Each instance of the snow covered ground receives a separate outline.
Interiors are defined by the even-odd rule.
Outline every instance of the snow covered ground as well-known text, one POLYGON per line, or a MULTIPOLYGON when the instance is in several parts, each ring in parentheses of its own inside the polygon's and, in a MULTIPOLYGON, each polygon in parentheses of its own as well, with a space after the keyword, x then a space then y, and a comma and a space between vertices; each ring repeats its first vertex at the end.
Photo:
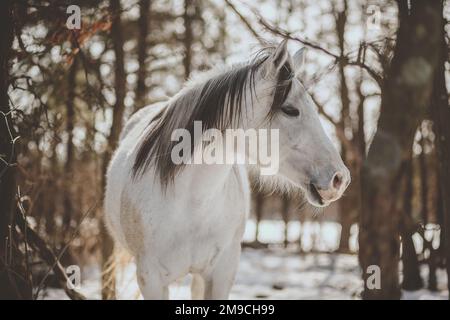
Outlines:
MULTIPOLYGON (((362 283, 357 259, 357 255, 315 253, 299 254, 295 244, 285 249, 281 246, 283 230, 283 223, 276 221, 263 221, 260 227, 260 241, 276 243, 266 249, 258 249, 244 248, 235 283, 232 289, 230 299, 359 299, 359 295, 362 289, 362 283)), ((325 222, 320 225, 308 222, 302 225, 302 249, 307 250, 313 247, 317 250, 330 251, 336 248, 337 238, 339 234, 338 223, 325 222)), ((141 299, 135 277, 135 267, 134 263, 128 263, 118 275, 118 299, 141 299)), ((97 267, 85 268, 82 273, 83 281, 80 291, 90 299, 100 299, 100 273, 97 267)), ((404 292, 403 298, 416 300, 423 299, 447 299, 448 294, 445 290, 446 284, 446 276, 444 271, 439 269, 438 276, 439 292, 435 293, 424 289, 413 292, 404 292)), ((189 283, 191 277, 187 277, 170 286, 170 299, 190 299, 189 283)), ((300 226, 299 222, 291 222, 288 236, 289 240, 298 242, 300 226)), ((59 289, 47 289, 45 299, 66 299, 63 291, 59 289)), ((248 241, 254 240, 254 223, 249 221, 244 239, 248 241)), ((356 246, 356 235, 352 234, 351 247, 356 246)), ((423 268, 423 278, 426 279, 427 269, 423 268)))

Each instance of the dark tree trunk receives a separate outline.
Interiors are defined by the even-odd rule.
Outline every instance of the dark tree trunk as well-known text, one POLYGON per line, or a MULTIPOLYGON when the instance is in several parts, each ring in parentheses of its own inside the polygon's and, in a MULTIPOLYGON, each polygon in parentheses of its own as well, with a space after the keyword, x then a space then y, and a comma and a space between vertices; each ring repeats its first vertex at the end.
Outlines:
MULTIPOLYGON (((345 72, 346 62, 344 57, 346 53, 345 46, 345 36, 348 8, 347 1, 343 1, 343 10, 335 13, 336 33, 338 42, 340 58, 338 62, 339 82, 339 92, 341 104, 341 119, 338 124, 340 131, 344 132, 349 129, 353 131, 352 120, 350 114, 350 105, 349 90, 347 82, 347 78, 345 72)), ((339 202, 339 213, 340 217, 341 231, 338 252, 350 252, 349 242, 351 226, 354 220, 355 214, 358 209, 359 204, 358 197, 359 189, 356 189, 357 185, 353 184, 348 189, 345 196, 339 202)), ((342 150, 341 155, 343 160, 349 168, 352 177, 356 177, 356 156, 354 153, 358 148, 351 149, 342 142, 341 147, 342 150)), ((347 139, 344 135, 341 139, 347 139)), ((352 138, 356 141, 356 137, 352 138)))
POLYGON ((287 194, 283 194, 282 199, 282 205, 281 212, 284 224, 284 247, 287 248, 288 244, 288 233, 289 213, 290 200, 289 196, 287 194))
POLYGON ((346 62, 344 58, 345 52, 345 30, 347 18, 347 1, 344 1, 344 9, 340 12, 336 13, 336 26, 339 49, 340 54, 340 58, 338 62, 339 78, 339 85, 341 104, 341 119, 340 124, 344 130, 347 126, 351 128, 350 109, 350 104, 349 93, 345 71, 346 62))
MULTIPOLYGON (((443 201, 444 201, 442 193, 442 189, 441 185, 439 169, 439 163, 437 163, 437 170, 436 181, 435 179, 437 193, 436 198, 436 211, 437 223, 439 224, 441 231, 439 237, 439 245, 437 254, 438 256, 438 264, 439 268, 445 268, 446 245, 445 240, 446 242, 445 231, 445 225, 443 201)), ((435 154, 437 157, 436 153, 435 154)))
MULTIPOLYGON (((364 109, 365 97, 362 91, 362 81, 363 83, 362 75, 363 75, 361 70, 360 78, 357 89, 359 100, 357 112, 358 120, 358 126, 356 138, 357 138, 358 149, 360 157, 359 161, 361 162, 365 158, 366 148, 365 134, 364 123, 365 119, 364 114, 364 109)), ((365 49, 364 49, 363 57, 363 61, 365 61, 365 49)))
POLYGON ((437 274, 436 276, 437 266, 436 262, 437 258, 437 253, 435 249, 431 246, 430 248, 428 262, 429 269, 428 284, 428 289, 431 291, 437 291, 437 274))
POLYGON ((14 31, 13 12, 13 2, 9 0, 0 1, 0 155, 1 159, 0 164, 0 299, 31 299, 31 287, 24 266, 24 257, 18 248, 19 244, 14 241, 18 239, 15 236, 15 221, 14 217, 16 208, 15 201, 15 193, 16 189, 15 172, 13 165, 16 160, 15 150, 13 140, 16 136, 12 121, 9 97, 8 94, 9 80, 9 62, 14 31))
POLYGON ((401 180, 404 175, 405 164, 410 154, 415 131, 423 117, 430 97, 440 44, 439 32, 442 21, 442 4, 438 1, 419 0, 410 2, 399 0, 399 26, 394 54, 383 85, 380 116, 377 130, 362 169, 362 206, 359 237, 359 257, 364 283, 363 299, 399 299, 401 295, 399 281, 399 223, 402 201, 399 201, 401 180), (381 284, 380 288, 372 288, 368 286, 371 274, 367 272, 370 265, 375 265, 380 268, 381 284))
POLYGON ((302 241, 303 233, 303 224, 304 222, 300 220, 299 223, 300 227, 299 228, 299 236, 298 241, 299 253, 303 253, 303 239, 302 241))
POLYGON ((1 212, 0 219, 0 257, 5 257, 7 252, 7 246, 5 246, 9 241, 9 228, 12 224, 12 214, 14 206, 15 183, 14 170, 9 165, 15 163, 15 155, 12 140, 14 133, 11 120, 8 91, 9 83, 9 59, 12 42, 13 27, 12 14, 12 1, 2 1, 0 8, 0 104, 0 141, 0 154, 1 158, 0 167, 0 202, 2 205, 0 207, 1 212))
POLYGON ((349 241, 351 233, 352 220, 352 209, 354 205, 349 200, 344 198, 339 203, 339 209, 341 230, 339 243, 338 252, 345 253, 350 253, 349 241))
POLYGON ((424 131, 421 127, 421 135, 420 145, 422 150, 419 156, 419 163, 421 194, 421 211, 420 211, 422 222, 425 227, 428 223, 428 173, 426 160, 425 147, 425 142, 426 138, 424 136, 424 131))
POLYGON ((264 196, 262 192, 256 191, 255 200, 255 216, 256 220, 255 225, 255 243, 259 242, 258 238, 259 236, 259 225, 262 217, 262 213, 264 202, 264 196))
POLYGON ((74 153, 73 134, 75 118, 75 105, 74 107, 75 94, 77 63, 77 59, 75 56, 73 63, 70 67, 67 80, 67 89, 66 112, 66 129, 68 137, 67 141, 66 158, 64 173, 64 187, 63 204, 64 208, 63 221, 63 226, 65 233, 70 229, 70 225, 72 218, 72 214, 73 208, 71 187, 73 182, 73 173, 74 153))
POLYGON ((402 244, 402 252, 403 274, 402 288, 408 290, 417 290, 423 287, 423 282, 420 273, 419 264, 417 254, 412 237, 417 229, 417 227, 412 218, 413 179, 413 173, 412 158, 406 163, 405 178, 405 188, 402 218, 400 227, 402 244))
POLYGON ((151 0, 140 0, 139 4, 140 8, 140 14, 138 22, 138 60, 139 68, 137 74, 136 98, 135 109, 136 110, 146 105, 146 87, 145 82, 147 75, 147 63, 146 63, 148 44, 147 37, 149 33, 150 17, 150 12, 151 0))
POLYGON ((126 78, 124 62, 124 52, 123 47, 124 41, 122 31, 121 14, 121 10, 120 0, 110 0, 110 9, 113 15, 111 30, 111 38, 115 55, 114 68, 114 75, 115 103, 113 107, 113 118, 110 133, 108 139, 108 150, 106 162, 108 163, 112 153, 116 148, 122 125, 125 107, 124 104, 124 100, 126 93, 126 78))
MULTIPOLYGON (((67 237, 71 234, 71 223, 75 217, 73 216, 74 212, 74 193, 72 188, 73 184, 73 172, 75 157, 74 153, 75 149, 73 142, 73 133, 75 121, 75 97, 77 65, 77 57, 75 57, 71 66, 70 66, 67 78, 66 120, 66 130, 68 137, 66 151, 66 161, 64 166, 63 179, 63 193, 62 197, 63 205, 63 222, 60 242, 63 244, 71 240, 67 237)), ((69 247, 60 259, 64 264, 69 265, 75 264, 75 260, 70 247, 69 247)), ((57 159, 55 155, 55 168, 57 168, 57 159)), ((50 213, 52 219, 54 219, 54 211, 50 213)))
MULTIPOLYGON (((56 201, 48 201, 48 194, 43 194, 40 198, 44 204, 45 210, 45 231, 49 238, 53 240, 51 246, 55 247, 59 244, 56 243, 57 233, 56 221, 55 217, 56 207, 56 201)), ((47 179, 45 189, 49 193, 53 195, 58 193, 58 188, 56 178, 56 176, 58 173, 56 169, 53 170, 53 171, 47 179)), ((52 154, 50 159, 51 167, 54 168, 58 168, 57 151, 56 151, 59 140, 54 136, 51 142, 50 141, 51 146, 52 154)))
MULTIPOLYGON (((448 95, 446 87, 445 72, 445 63, 448 51, 445 39, 445 22, 441 20, 441 22, 438 34, 440 39, 439 51, 440 55, 437 70, 435 74, 433 92, 431 102, 431 111, 434 124, 434 130, 436 134, 436 141, 438 154, 440 189, 441 187, 442 209, 444 218, 444 222, 442 230, 444 233, 445 244, 442 244, 446 253, 446 258, 447 278, 450 279, 450 128, 449 124, 450 114, 450 108, 448 102, 448 95)), ((450 280, 447 283, 450 293, 450 280)), ((441 8, 442 11, 442 3, 441 8)))
POLYGON ((360 183, 360 168, 362 160, 365 158, 365 151, 366 147, 364 125, 364 107, 365 97, 362 91, 362 70, 357 85, 357 91, 359 100, 357 112, 358 122, 356 130, 354 130, 352 143, 356 146, 353 150, 346 150, 350 156, 346 156, 346 163, 351 173, 352 181, 344 197, 340 199, 340 215, 341 231, 338 251, 341 252, 346 253, 350 252, 349 241, 351 234, 351 227, 357 220, 361 206, 361 201, 360 192, 361 188, 360 183))
MULTIPOLYGON (((107 167, 111 158, 113 152, 116 148, 123 120, 124 110, 124 100, 126 92, 126 77, 124 63, 123 39, 121 21, 121 10, 120 0, 110 0, 110 11, 113 16, 111 28, 111 35, 113 47, 115 55, 114 84, 116 101, 113 107, 113 118, 110 133, 108 139, 108 145, 103 159, 102 178, 103 191, 107 182, 105 180, 107 167)), ((115 270, 113 262, 114 243, 106 229, 104 223, 101 223, 102 253, 102 299, 115 299, 115 270)))
POLYGON ((193 14, 194 9, 195 11, 194 0, 184 0, 184 11, 183 15, 184 25, 184 38, 183 36, 184 52, 183 62, 184 68, 184 74, 186 79, 189 78, 191 72, 192 54, 192 50, 193 34, 192 30, 193 14))
MULTIPOLYGON (((423 223, 426 229, 429 222, 428 191, 428 180, 429 174, 428 170, 427 157, 425 153, 426 143, 427 138, 425 135, 425 131, 422 126, 421 131, 421 138, 420 142, 421 148, 421 152, 419 156, 420 172, 421 196, 421 216, 423 223)), ((429 270, 428 281, 428 289, 432 291, 436 291, 437 287, 436 270, 437 272, 436 263, 436 253, 433 247, 433 237, 429 241, 425 236, 425 231, 423 234, 423 251, 428 250, 429 254, 427 261, 429 270)))

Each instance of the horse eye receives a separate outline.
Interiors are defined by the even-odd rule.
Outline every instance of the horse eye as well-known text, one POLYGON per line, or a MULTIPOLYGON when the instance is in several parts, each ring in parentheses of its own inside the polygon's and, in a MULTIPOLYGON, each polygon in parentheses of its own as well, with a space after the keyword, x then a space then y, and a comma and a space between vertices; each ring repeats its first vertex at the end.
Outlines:
POLYGON ((299 116, 299 110, 290 105, 286 105, 281 107, 281 111, 287 115, 291 117, 295 117, 299 116))

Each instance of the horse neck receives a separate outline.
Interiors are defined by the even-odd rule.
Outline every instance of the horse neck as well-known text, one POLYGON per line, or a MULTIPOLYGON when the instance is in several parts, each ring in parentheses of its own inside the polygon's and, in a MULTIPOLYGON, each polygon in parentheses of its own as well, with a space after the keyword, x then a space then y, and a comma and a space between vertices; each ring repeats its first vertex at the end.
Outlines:
POLYGON ((185 177, 189 184, 188 188, 193 188, 197 196, 204 195, 205 197, 209 197, 213 194, 219 194, 222 192, 224 185, 226 185, 229 179, 233 177, 234 173, 233 165, 219 164, 221 165, 201 164, 198 164, 186 167, 185 177))

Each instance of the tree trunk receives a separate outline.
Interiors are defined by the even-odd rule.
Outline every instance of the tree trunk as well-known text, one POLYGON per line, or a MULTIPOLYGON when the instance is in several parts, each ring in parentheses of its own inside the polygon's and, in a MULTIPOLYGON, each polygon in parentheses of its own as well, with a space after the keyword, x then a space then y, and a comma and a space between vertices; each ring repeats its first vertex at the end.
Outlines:
POLYGON ((288 244, 288 231, 289 215, 289 211, 290 199, 288 195, 287 194, 283 194, 282 199, 282 205, 281 212, 284 224, 284 247, 287 248, 288 244))
MULTIPOLYGON (((364 124, 365 120, 364 115, 364 105, 366 97, 362 93, 363 74, 361 70, 359 82, 357 86, 357 90, 359 99, 357 112, 358 120, 358 127, 356 136, 358 148, 359 153, 360 157, 358 165, 358 174, 360 170, 360 164, 365 158, 366 148, 365 133, 364 124)), ((365 61, 365 48, 364 51, 362 60, 365 61)))
MULTIPOLYGON (((437 159, 436 176, 435 182, 436 186, 435 186, 437 194, 436 199, 436 211, 437 223, 439 224, 441 231, 439 235, 439 245, 437 254, 438 256, 438 264, 439 268, 445 268, 446 244, 445 228, 444 209, 443 204, 444 198, 443 200, 442 190, 440 178, 439 167, 439 162, 438 164, 439 159, 437 159)), ((436 152, 434 156, 437 156, 436 152)))
POLYGON ((193 0, 184 0, 184 11, 183 15, 184 25, 184 35, 183 39, 184 49, 184 55, 183 62, 185 79, 189 78, 191 72, 192 52, 192 47, 193 37, 192 28, 193 12, 195 8, 194 5, 193 0))
POLYGON ((14 128, 12 127, 8 93, 9 81, 9 59, 12 42, 13 27, 12 14, 12 1, 2 1, 0 8, 0 76, 0 153, 1 160, 0 165, 0 202, 2 205, 0 207, 1 212, 0 217, 0 257, 7 257, 7 248, 6 244, 10 241, 9 237, 9 228, 12 224, 12 214, 14 206, 15 183, 14 170, 9 166, 15 162, 15 155, 12 140, 14 136, 14 128))
MULTIPOLYGON (((124 100, 126 92, 126 77, 124 65, 124 60, 123 39, 121 21, 121 9, 120 0, 110 0, 110 11, 113 16, 111 28, 111 35, 114 53, 115 53, 115 63, 114 84, 116 101, 113 107, 113 118, 110 133, 108 139, 108 145, 103 159, 102 178, 103 191, 107 183, 105 180, 107 167, 111 158, 113 152, 116 148, 123 120, 124 110, 124 100)), ((101 223, 102 253, 102 299, 115 299, 115 271, 113 259, 114 245, 113 240, 107 232, 104 223, 101 223)))
POLYGON ((338 252, 343 253, 349 253, 350 251, 349 242, 351 234, 351 230, 352 222, 349 211, 347 211, 348 206, 346 205, 345 204, 346 200, 340 202, 340 207, 339 211, 340 213, 340 218, 341 230, 339 242, 338 252))
POLYGON ((140 0, 139 4, 140 8, 140 14, 138 22, 138 60, 139 68, 137 74, 136 98, 135 101, 135 110, 141 108, 146 105, 147 101, 146 96, 146 87, 145 82, 147 75, 147 62, 146 64, 147 52, 148 46, 147 37, 149 33, 149 27, 150 23, 149 18, 151 16, 149 12, 151 4, 151 0, 140 0))
POLYGON ((66 154, 66 160, 64 170, 64 184, 63 205, 64 209, 63 218, 63 223, 65 234, 69 231, 71 223, 73 207, 71 187, 73 182, 73 169, 74 155, 73 134, 75 118, 75 108, 74 103, 75 97, 75 93, 77 62, 76 56, 69 70, 67 81, 66 119, 66 131, 68 136, 66 154))
MULTIPOLYGON (((349 89, 347 84, 347 80, 345 72, 346 62, 344 58, 345 54, 345 36, 348 8, 347 1, 343 1, 343 10, 335 13, 336 33, 338 41, 340 58, 338 62, 339 82, 339 92, 341 104, 341 119, 338 125, 343 133, 348 129, 352 129, 352 120, 350 114, 350 106, 349 89)), ((349 252, 349 242, 351 225, 354 219, 355 212, 359 204, 354 198, 348 195, 355 195, 356 190, 353 185, 346 191, 346 196, 339 201, 339 211, 341 227, 342 227, 341 231, 338 252, 349 252)), ((354 163, 355 159, 354 150, 349 150, 342 142, 341 147, 341 155, 344 161, 348 166, 351 172, 353 178, 355 175, 355 170, 352 169, 356 168, 354 163)), ((343 139, 347 139, 344 135, 343 139)), ((352 138, 356 141, 355 137, 352 138)))
POLYGON ((415 131, 423 117, 430 97, 440 44, 439 32, 442 21, 442 4, 437 1, 416 0, 411 2, 399 0, 399 26, 394 54, 382 88, 381 107, 377 130, 362 169, 362 206, 359 237, 359 257, 364 283, 363 299, 399 299, 401 294, 399 283, 399 220, 402 207, 399 198, 400 182, 404 174, 405 164, 410 154, 415 131), (369 285, 372 273, 368 272, 374 264, 381 271, 380 288, 369 285))
MULTIPOLYGON (((356 129, 353 132, 353 137, 352 142, 355 147, 353 150, 347 150, 349 156, 346 156, 346 163, 351 173, 352 181, 344 197, 340 199, 340 205, 341 231, 338 252, 348 253, 350 252, 349 241, 351 234, 351 227, 357 220, 361 206, 361 201, 360 192, 361 188, 360 183, 360 169, 362 160, 365 158, 365 151, 366 147, 364 125, 364 107, 365 97, 362 91, 363 75, 362 70, 356 85, 359 101, 358 100, 357 113, 358 121, 356 129)), ((364 50, 362 60, 365 61, 365 52, 364 50)))
POLYGON ((400 226, 402 242, 402 252, 403 274, 402 288, 408 290, 417 290, 423 287, 423 282, 420 273, 419 264, 416 251, 412 237, 415 232, 417 227, 412 218, 413 179, 413 173, 412 158, 406 163, 405 188, 402 220, 400 226))
POLYGON ((430 247, 428 262, 429 269, 428 284, 428 289, 431 291, 438 291, 437 284, 437 277, 436 273, 437 269, 436 259, 437 257, 437 253, 435 249, 431 246, 430 247))
MULTIPOLYGON (((421 216, 423 223, 425 229, 429 223, 428 193, 428 176, 429 178, 428 166, 425 151, 427 137, 425 135, 425 130, 421 126, 421 141, 420 139, 421 152, 419 156, 420 171, 421 193, 421 216)), ((427 262, 429 270, 428 281, 428 289, 432 291, 437 291, 436 264, 436 253, 433 247, 433 241, 434 235, 430 240, 426 239, 424 231, 423 236, 423 253, 428 249, 429 255, 427 262)))
MULTIPOLYGON (((435 74, 433 92, 431 100, 431 111, 434 124, 434 130, 436 134, 436 140, 439 163, 439 176, 442 199, 442 208, 444 219, 444 224, 442 230, 444 233, 445 244, 442 244, 446 253, 446 258, 447 278, 450 279, 450 127, 448 124, 450 117, 450 108, 448 102, 448 95, 446 87, 445 72, 445 62, 447 58, 447 47, 445 39, 445 22, 441 20, 440 29, 438 33, 440 40, 439 53, 439 63, 435 74)), ((450 281, 447 281, 448 288, 450 294, 450 281)), ((442 11, 442 3, 441 8, 442 11)))
POLYGON ((16 189, 15 172, 13 165, 16 160, 15 148, 13 140, 16 136, 12 120, 8 91, 9 83, 9 62, 14 31, 13 18, 13 2, 9 0, 0 1, 0 299, 31 299, 31 285, 28 280, 28 276, 24 267, 24 257, 18 248, 19 244, 14 242, 17 238, 15 235, 15 221, 14 217, 16 208, 15 201, 15 193, 16 189))
POLYGON ((426 227, 429 221, 428 220, 428 175, 425 150, 425 142, 424 131, 421 127, 420 133, 421 131, 421 141, 420 139, 421 152, 419 156, 419 163, 421 194, 421 210, 420 212, 423 225, 426 227))
POLYGON ((256 218, 255 225, 255 243, 259 242, 258 238, 259 236, 259 226, 262 216, 262 212, 264 201, 264 196, 261 192, 257 191, 255 191, 256 195, 255 196, 255 220, 256 218))

